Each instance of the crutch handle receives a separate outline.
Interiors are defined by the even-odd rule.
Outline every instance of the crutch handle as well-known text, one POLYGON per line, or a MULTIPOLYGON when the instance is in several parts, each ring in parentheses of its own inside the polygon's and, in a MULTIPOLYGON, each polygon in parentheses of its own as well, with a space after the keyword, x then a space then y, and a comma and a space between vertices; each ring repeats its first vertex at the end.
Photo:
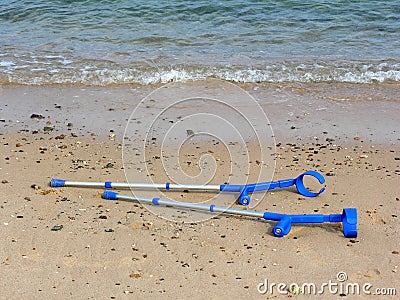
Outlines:
POLYGON ((291 230, 292 224, 312 224, 329 222, 332 223, 342 223, 342 227, 344 236, 348 238, 353 238, 357 237, 357 210, 354 208, 344 208, 341 214, 329 214, 331 215, 313 214, 294 215, 286 214, 281 214, 266 212, 264 214, 264 219, 266 220, 279 221, 272 230, 273 235, 278 237, 282 237, 288 234, 291 230))

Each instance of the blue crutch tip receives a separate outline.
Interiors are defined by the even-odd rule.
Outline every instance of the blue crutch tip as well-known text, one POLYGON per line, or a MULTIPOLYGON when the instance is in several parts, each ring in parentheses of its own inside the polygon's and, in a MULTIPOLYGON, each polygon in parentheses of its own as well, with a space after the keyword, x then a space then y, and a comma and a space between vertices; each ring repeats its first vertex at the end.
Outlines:
POLYGON ((358 234, 357 229, 357 212, 356 208, 345 208, 344 210, 343 208, 342 219, 342 223, 344 237, 353 238, 357 237, 358 234))
POLYGON ((118 193, 111 191, 107 190, 103 192, 102 197, 103 199, 112 200, 117 200, 118 193))
POLYGON ((309 170, 300 175, 295 179, 295 183, 297 191, 302 195, 308 197, 315 197, 322 193, 325 189, 325 187, 321 188, 319 192, 312 192, 307 189, 304 185, 303 180, 304 176, 311 176, 317 179, 321 185, 325 183, 325 179, 322 174, 319 173, 315 171, 309 170))
POLYGON ((65 180, 58 179, 54 178, 52 178, 50 182, 50 186, 53 187, 65 187, 65 180))

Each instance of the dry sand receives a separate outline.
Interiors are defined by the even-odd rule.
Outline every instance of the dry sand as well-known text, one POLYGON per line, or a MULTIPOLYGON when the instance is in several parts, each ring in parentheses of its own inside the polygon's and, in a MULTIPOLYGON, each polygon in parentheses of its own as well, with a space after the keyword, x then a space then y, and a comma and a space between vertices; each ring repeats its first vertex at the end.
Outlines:
MULTIPOLYGON (((268 111, 277 142, 275 180, 293 177, 308 169, 318 170, 326 177, 326 191, 317 198, 306 199, 291 189, 270 191, 261 198, 254 210, 294 213, 340 213, 344 207, 357 207, 359 238, 345 239, 340 226, 329 224, 310 226, 294 226, 289 235, 282 238, 272 237, 271 229, 275 223, 254 219, 221 215, 200 223, 177 223, 164 220, 138 204, 124 201, 107 201, 100 198, 102 190, 78 188, 49 188, 49 179, 55 177, 72 180, 125 181, 122 157, 122 136, 124 125, 133 105, 148 93, 137 88, 83 89, 76 87, 3 87, 1 96, 0 175, 1 248, 0 253, 1 299, 219 299, 261 299, 297 297, 291 294, 282 295, 276 290, 261 295, 256 288, 267 279, 269 284, 315 283, 317 287, 324 283, 340 283, 336 277, 339 272, 345 272, 349 279, 344 283, 372 284, 371 293, 378 288, 395 288, 400 293, 399 277, 400 241, 399 211, 400 205, 400 159, 398 86, 384 87, 377 85, 374 92, 361 90, 358 85, 331 90, 329 86, 304 87, 245 86, 268 111), (299 106, 278 99, 302 97, 299 106), (305 104, 310 97, 320 98, 318 105, 305 104), (360 99, 342 100, 353 91, 360 99), (376 94, 380 101, 368 101, 367 95, 376 94), (32 113, 43 114, 44 119, 30 119, 32 113), (83 101, 94 102, 94 97, 98 106, 82 105, 83 101), (53 131, 43 132, 44 126, 55 127, 53 131), (275 102, 265 100, 275 92, 275 102), (322 100, 327 94, 337 98, 322 100), (316 106, 321 114, 315 117, 316 106)), ((224 158, 223 149, 212 144, 189 145, 182 156, 187 172, 196 172, 200 155, 205 152, 224 158)), ((218 164, 224 170, 214 178, 215 183, 223 183, 229 171, 221 160, 218 164)), ((156 182, 165 182, 165 174, 154 166, 151 177, 156 182)), ((199 195, 188 193, 174 193, 176 199, 188 201, 199 195)), ((346 299, 360 299, 369 297, 361 291, 361 295, 347 295, 346 299)), ((323 298, 337 298, 341 291, 331 295, 326 287, 323 298)), ((259 162, 252 160, 251 170, 257 169, 259 162)), ((157 147, 147 149, 156 153, 157 147)), ((228 194, 230 202, 235 197, 228 194)))

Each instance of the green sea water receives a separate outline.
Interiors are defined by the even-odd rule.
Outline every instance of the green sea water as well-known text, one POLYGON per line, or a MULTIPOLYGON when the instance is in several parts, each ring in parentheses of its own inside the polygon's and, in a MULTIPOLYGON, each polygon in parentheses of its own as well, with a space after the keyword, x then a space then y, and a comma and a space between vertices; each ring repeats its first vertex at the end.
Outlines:
POLYGON ((130 1, 126 0, 114 1, 54 1, 2 0, 0 8, 0 83, 38 84, 78 84, 97 85, 120 84, 146 84, 212 77, 238 82, 346 82, 367 83, 400 81, 400 1, 253 1, 249 0, 213 1, 130 1))

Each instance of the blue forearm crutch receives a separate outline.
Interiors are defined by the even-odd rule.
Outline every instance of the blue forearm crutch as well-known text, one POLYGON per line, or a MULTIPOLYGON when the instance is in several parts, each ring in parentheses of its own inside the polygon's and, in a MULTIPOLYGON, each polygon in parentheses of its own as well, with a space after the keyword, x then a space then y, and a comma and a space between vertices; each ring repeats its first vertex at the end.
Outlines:
POLYGON ((229 184, 217 185, 176 184, 168 183, 164 184, 134 183, 108 182, 88 182, 70 181, 52 178, 50 184, 53 187, 79 187, 106 188, 108 189, 113 188, 120 189, 124 188, 139 189, 158 189, 167 191, 178 190, 182 191, 182 190, 206 192, 230 192, 239 193, 239 197, 238 202, 243 205, 248 205, 250 202, 250 198, 249 193, 271 190, 277 188, 285 188, 295 185, 298 192, 302 195, 308 197, 315 197, 322 193, 325 189, 323 186, 320 191, 316 192, 309 191, 305 186, 303 180, 305 175, 316 178, 321 184, 325 183, 324 177, 320 173, 310 170, 305 172, 293 179, 289 179, 251 184, 241 185, 233 185, 229 184))
POLYGON ((283 237, 289 233, 293 224, 309 224, 324 223, 328 222, 333 223, 342 223, 342 227, 344 236, 349 238, 353 238, 357 237, 357 210, 354 208, 344 208, 341 214, 331 214, 327 215, 319 214, 282 214, 270 212, 259 212, 248 210, 243 210, 226 207, 221 207, 213 205, 207 205, 168 200, 163 200, 159 198, 145 198, 125 195, 106 190, 102 196, 104 199, 113 200, 133 200, 152 205, 163 205, 171 207, 177 207, 197 210, 208 211, 214 213, 222 213, 261 218, 272 221, 277 221, 277 223, 272 230, 273 235, 277 237, 283 237))

